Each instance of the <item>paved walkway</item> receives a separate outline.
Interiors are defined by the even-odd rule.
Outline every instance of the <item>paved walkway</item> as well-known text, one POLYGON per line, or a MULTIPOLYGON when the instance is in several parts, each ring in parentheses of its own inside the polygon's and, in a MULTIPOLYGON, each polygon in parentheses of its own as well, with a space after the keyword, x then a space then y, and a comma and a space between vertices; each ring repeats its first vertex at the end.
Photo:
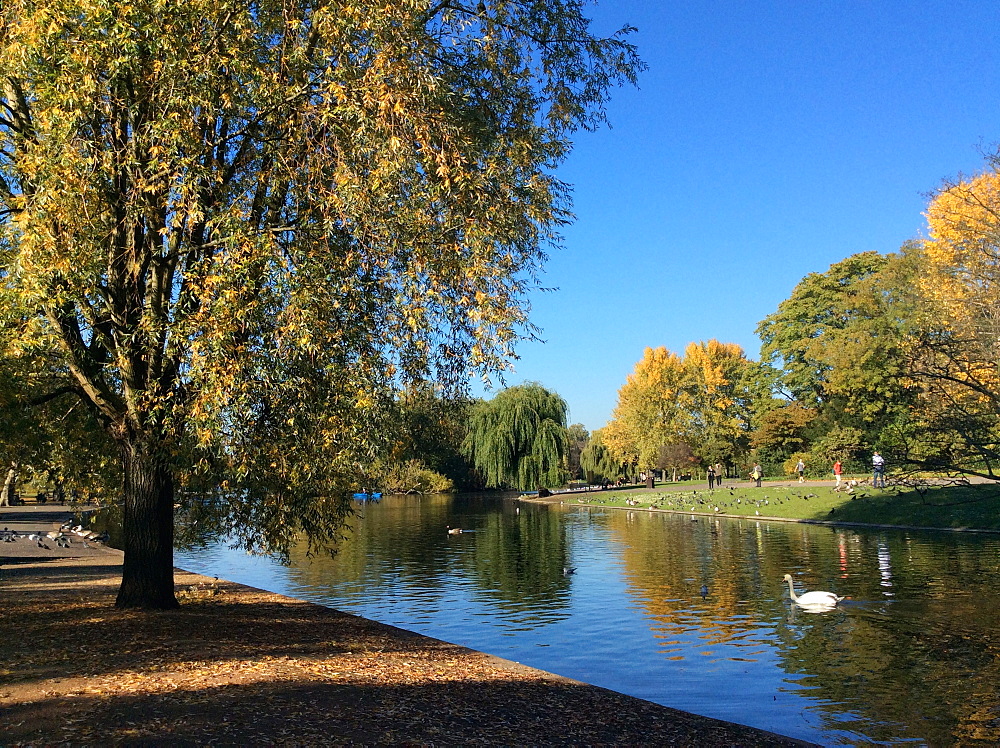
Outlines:
POLYGON ((6 563, 15 563, 32 560, 87 558, 96 558, 111 554, 120 559, 121 553, 98 542, 86 541, 72 533, 65 533, 70 545, 66 548, 59 547, 49 539, 39 541, 27 539, 29 534, 44 535, 51 531, 57 531, 65 523, 80 515, 70 507, 53 504, 34 505, 27 504, 14 507, 0 507, 0 530, 10 530, 18 535, 18 539, 10 542, 0 541, 0 567, 6 563))

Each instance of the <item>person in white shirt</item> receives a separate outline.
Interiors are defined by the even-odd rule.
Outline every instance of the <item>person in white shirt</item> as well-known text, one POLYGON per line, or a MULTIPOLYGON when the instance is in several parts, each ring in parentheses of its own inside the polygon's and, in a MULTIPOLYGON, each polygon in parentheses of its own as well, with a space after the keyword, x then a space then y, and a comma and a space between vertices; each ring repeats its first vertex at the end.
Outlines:
POLYGON ((885 488, 885 483, 884 473, 885 469, 885 461, 878 451, 875 451, 872 458, 873 470, 873 488, 885 488))

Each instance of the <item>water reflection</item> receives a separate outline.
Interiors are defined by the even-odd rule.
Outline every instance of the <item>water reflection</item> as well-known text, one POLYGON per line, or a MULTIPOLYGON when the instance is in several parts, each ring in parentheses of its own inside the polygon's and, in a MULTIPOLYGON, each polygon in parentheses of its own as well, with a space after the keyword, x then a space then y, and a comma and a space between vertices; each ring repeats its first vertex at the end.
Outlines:
MULTIPOLYGON (((882 586, 888 588, 892 588, 892 581, 891 558, 887 544, 881 537, 878 542, 878 563, 882 586)), ((887 591, 886 594, 891 596, 891 592, 887 591)))
POLYGON ((309 558, 297 548, 287 569, 216 547, 177 554, 179 565, 310 599, 682 709, 744 723, 826 744, 873 742, 984 745, 1000 744, 998 625, 998 540, 992 537, 926 533, 865 532, 800 525, 610 510, 573 510, 482 499, 388 498, 378 505, 366 505, 337 558, 309 558), (804 589, 826 589, 851 598, 829 613, 811 614, 789 605, 781 576, 790 572, 804 589), (471 530, 450 537, 447 524, 471 530))

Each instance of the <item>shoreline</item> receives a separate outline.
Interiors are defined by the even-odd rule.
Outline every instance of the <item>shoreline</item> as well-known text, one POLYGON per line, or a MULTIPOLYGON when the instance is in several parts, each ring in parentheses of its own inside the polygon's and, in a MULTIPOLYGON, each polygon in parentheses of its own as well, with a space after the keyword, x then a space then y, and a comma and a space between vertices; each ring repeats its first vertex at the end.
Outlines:
MULTIPOLYGON (((0 624, 0 715, 6 745, 142 743, 184 745, 264 743, 338 745, 568 745, 803 746, 811 744, 758 729, 680 711, 337 610, 234 583, 174 570, 181 608, 162 612, 120 611, 112 606, 120 577, 121 551, 76 545, 59 557, 24 540, 0 546, 0 588, 6 606, 0 624), (22 542, 24 556, 11 555, 22 542)), ((0 526, 48 523, 33 529, 58 527, 68 509, 54 506, 43 512, 3 507, 0 526)))
MULTIPOLYGON (((950 532, 977 534, 1000 534, 1000 529, 968 527, 949 527, 889 524, 803 518, 781 517, 762 515, 734 514, 723 512, 697 512, 648 506, 622 506, 584 502, 578 498, 572 503, 567 503, 562 497, 580 497, 588 494, 607 495, 609 491, 569 491, 540 498, 521 495, 516 500, 527 503, 564 506, 674 514, 695 517, 711 517, 738 520, 766 521, 817 525, 821 526, 869 529, 950 532)), ((804 485, 796 482, 771 481, 768 486, 789 487, 801 485, 831 486, 836 484, 832 481, 806 481, 804 485)), ((626 490, 631 494, 663 492, 664 488, 647 488, 643 486, 633 486, 616 490, 626 490)), ((707 490, 707 483, 691 483, 678 490, 707 490)), ((753 484, 730 480, 726 485, 747 488, 753 484)))

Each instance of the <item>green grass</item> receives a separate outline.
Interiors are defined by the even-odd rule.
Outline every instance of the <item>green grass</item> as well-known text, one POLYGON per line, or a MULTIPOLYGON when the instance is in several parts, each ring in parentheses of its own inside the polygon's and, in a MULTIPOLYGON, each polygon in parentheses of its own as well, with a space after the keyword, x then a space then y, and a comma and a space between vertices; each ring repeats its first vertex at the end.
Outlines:
POLYGON ((573 503, 641 509, 656 508, 665 510, 746 516, 754 516, 889 525, 1000 530, 1000 485, 983 485, 928 488, 922 495, 913 489, 892 487, 885 489, 860 488, 854 494, 838 493, 828 486, 812 486, 807 484, 764 484, 761 488, 724 486, 714 491, 670 488, 650 491, 639 489, 598 492, 566 497, 565 503, 573 503), (637 504, 628 505, 629 499, 637 504))

